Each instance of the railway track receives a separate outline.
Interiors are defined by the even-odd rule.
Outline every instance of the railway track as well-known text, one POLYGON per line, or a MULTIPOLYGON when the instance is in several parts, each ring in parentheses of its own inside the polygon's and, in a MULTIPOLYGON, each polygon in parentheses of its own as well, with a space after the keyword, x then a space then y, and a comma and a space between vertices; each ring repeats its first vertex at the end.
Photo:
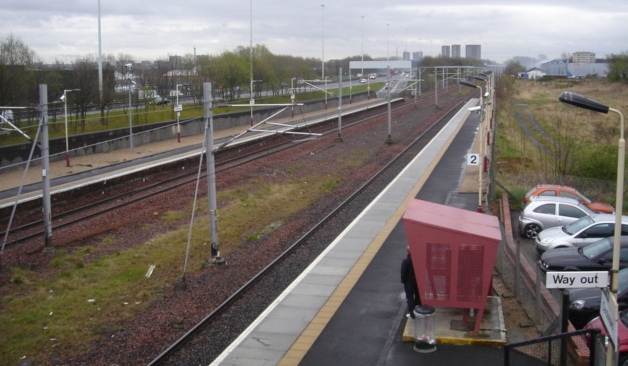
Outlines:
MULTIPOLYGON (((400 158, 368 185, 361 174, 348 185, 351 189, 331 195, 304 212, 299 213, 299 220, 306 223, 301 227, 286 223, 277 233, 227 255, 229 263, 225 266, 207 268, 185 276, 188 285, 186 291, 165 288, 138 318, 120 325, 112 319, 112 328, 96 342, 85 346, 90 350, 79 356, 64 355, 63 360, 68 364, 113 364, 171 364, 184 365, 209 363, 243 331, 303 270, 339 234, 412 158, 414 152, 409 152, 400 158), (363 187, 355 198, 330 214, 330 209, 338 205, 346 193, 354 190, 358 186, 363 187), (313 223, 329 215, 329 219, 316 230, 311 229, 313 223), (181 342, 174 342, 186 332, 191 336, 181 342), (171 350, 159 360, 154 357, 165 350, 171 350), (200 318, 206 318, 205 324, 193 326, 200 318), (302 238, 300 246, 293 243, 295 237, 302 238), (260 268, 265 268, 264 274, 256 275, 260 268), (242 285, 244 291, 236 291, 242 285), (276 259, 280 252, 282 259, 276 259)), ((400 124, 392 128, 399 138, 391 145, 385 144, 381 134, 385 126, 384 110, 380 113, 379 120, 367 127, 354 126, 361 132, 352 135, 350 129, 344 128, 346 143, 333 142, 337 131, 334 123, 320 143, 297 145, 310 161, 310 151, 326 159, 325 150, 310 150, 313 146, 333 149, 334 153, 352 153, 345 146, 355 147, 357 143, 374 145, 374 151, 397 151, 419 132, 401 133, 408 125, 417 128, 438 123, 429 113, 444 115, 451 104, 444 104, 435 109, 430 103, 412 112, 412 117, 399 116, 400 124), (377 132, 369 130, 374 126, 377 132)), ((125 250, 124 244, 141 244, 144 240, 140 228, 132 226, 122 229, 132 235, 127 235, 119 230, 112 235, 116 237, 116 250, 125 250)), ((256 174, 272 173, 275 167, 268 165, 268 169, 257 169, 257 160, 251 160, 251 164, 223 171, 223 175, 232 175, 238 180, 247 179, 236 175, 253 170, 248 178, 261 179, 256 174)), ((44 267, 51 256, 41 253, 31 256, 22 256, 20 265, 27 265, 33 270, 44 267)), ((162 177, 165 173, 153 172, 136 178, 144 185, 157 184, 155 177, 162 177)), ((270 154, 270 159, 262 165, 278 163, 291 154, 270 154)), ((135 211, 122 208, 120 215, 113 211, 109 216, 124 216, 135 211)), ((150 196, 134 206, 151 206, 150 196)), ((428 141, 439 127, 423 134, 428 141)), ((79 242, 68 246, 68 251, 84 243, 79 242)), ((374 165, 370 161, 366 171, 374 171, 374 165)), ((130 200, 141 192, 135 191, 125 200, 130 200)), ((11 252, 21 251, 22 245, 16 245, 11 252)), ((55 241, 59 238, 63 228, 55 232, 55 241)), ((346 128, 351 121, 343 117, 343 124, 346 128)), ((414 103, 408 103, 403 108, 414 109, 414 103)), ((393 122, 397 124, 397 116, 393 110, 393 122)), ((231 164, 237 164, 237 159, 233 154, 231 164)), ((236 153, 245 155, 243 147, 236 153)), ((91 245, 97 245, 100 240, 96 238, 91 245)), ((198 160, 187 164, 198 166, 198 160)), ((295 143, 286 141, 287 145, 294 147, 295 143)), ((86 224, 88 231, 95 224, 86 224)), ((419 150, 421 142, 413 144, 419 150)), ((82 192, 77 192, 74 197, 80 197, 82 192)), ((318 172, 317 166, 311 166, 318 172)), ((275 136, 280 139, 286 136, 275 136)))
POLYGON ((206 364, 215 359, 228 344, 244 330, 245 326, 254 320, 261 311, 277 297, 307 266, 372 200, 420 151, 440 130, 462 104, 461 101, 427 126, 425 130, 354 192, 273 260, 228 298, 149 363, 149 365, 173 365, 206 364), (239 321, 235 326, 233 316, 245 316, 247 321, 239 321), (216 339, 226 340, 221 344, 216 346, 216 339), (230 332, 229 336, 225 338, 224 332, 230 332), (250 299, 255 299, 255 304, 251 303, 250 299))
MULTIPOLYGON (((95 219, 102 215, 113 213, 123 207, 141 203, 149 198, 168 193, 195 182, 198 174, 193 167, 199 164, 197 158, 110 181, 106 187, 94 186, 53 196, 52 231, 71 228, 89 219, 95 219)), ((303 137, 287 134, 277 134, 257 141, 218 150, 216 154, 216 172, 221 173, 244 165, 253 163, 258 159, 285 151, 293 147, 303 137)), ((0 237, 9 239, 4 243, 5 249, 26 242, 45 238, 44 223, 41 213, 41 199, 17 207, 17 215, 14 219, 8 236, 6 235, 11 209, 0 210, 0 237)), ((368 115, 360 114, 343 118, 342 130, 348 130, 367 121, 379 118, 387 114, 387 107, 380 107, 369 111, 368 115)), ((86 239, 114 228, 103 226, 94 226, 89 230, 75 230, 76 235, 55 240, 55 246, 86 239)), ((307 132, 327 135, 339 133, 335 120, 331 119, 324 123, 307 127, 307 132)), ((396 113, 414 107, 414 102, 407 102, 400 105, 395 105, 392 111, 396 113)), ((32 252, 41 249, 41 245, 28 250, 32 252)), ((427 100, 432 96, 425 96, 419 102, 427 100)))

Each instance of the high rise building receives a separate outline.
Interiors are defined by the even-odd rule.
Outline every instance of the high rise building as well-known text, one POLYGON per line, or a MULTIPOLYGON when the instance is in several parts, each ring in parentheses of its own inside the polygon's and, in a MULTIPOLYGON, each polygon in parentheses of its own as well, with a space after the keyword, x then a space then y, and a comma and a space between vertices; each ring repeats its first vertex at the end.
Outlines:
POLYGON ((451 48, 451 57, 454 58, 460 58, 462 57, 461 52, 461 45, 452 45, 451 48))
POLYGON ((442 46, 441 55, 443 57, 451 57, 450 50, 450 46, 448 45, 444 46, 442 46))
POLYGON ((474 59, 481 60, 481 45, 466 45, 465 48, 465 57, 468 58, 474 59))

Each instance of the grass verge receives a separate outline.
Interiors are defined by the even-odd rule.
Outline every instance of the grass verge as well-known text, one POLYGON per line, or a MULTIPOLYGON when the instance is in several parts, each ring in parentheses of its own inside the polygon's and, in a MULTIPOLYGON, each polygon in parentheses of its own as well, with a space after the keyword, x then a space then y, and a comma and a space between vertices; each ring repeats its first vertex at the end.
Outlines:
MULTIPOLYGON (((190 212, 170 211, 162 214, 160 220, 166 223, 177 222, 183 224, 179 229, 153 238, 127 251, 113 251, 104 255, 93 255, 97 248, 83 247, 72 252, 58 250, 49 265, 53 269, 44 274, 17 267, 11 268, 13 281, 4 290, 5 294, 0 303, 0 361, 1 365, 15 365, 23 355, 40 363, 52 354, 83 352, 96 337, 114 330, 125 320, 137 315, 164 291, 171 288, 181 277, 188 237, 190 212), (144 276, 153 264, 155 269, 150 277, 144 276)), ((218 226, 221 250, 225 254, 235 250, 245 241, 259 240, 279 227, 286 220, 312 204, 343 181, 340 176, 298 176, 283 172, 287 176, 279 182, 269 184, 260 180, 247 182, 239 187, 221 192, 218 198, 221 203, 218 226)), ((208 232, 207 203, 199 200, 197 214, 193 225, 188 272, 200 269, 207 257, 208 232)), ((108 236, 97 246, 100 252, 115 243, 116 237, 108 236)), ((304 170, 299 166, 289 169, 294 172, 304 170)))
POLYGON ((533 186, 540 183, 555 183, 575 186, 591 198, 614 204, 615 183, 617 167, 617 144, 620 134, 619 117, 615 114, 603 114, 565 106, 557 100, 562 91, 574 91, 620 110, 628 110, 628 85, 592 79, 581 80, 565 79, 542 81, 515 79, 504 77, 500 82, 505 84, 498 92, 497 126, 494 159, 495 179, 512 194, 514 204, 520 203, 524 193, 533 186))

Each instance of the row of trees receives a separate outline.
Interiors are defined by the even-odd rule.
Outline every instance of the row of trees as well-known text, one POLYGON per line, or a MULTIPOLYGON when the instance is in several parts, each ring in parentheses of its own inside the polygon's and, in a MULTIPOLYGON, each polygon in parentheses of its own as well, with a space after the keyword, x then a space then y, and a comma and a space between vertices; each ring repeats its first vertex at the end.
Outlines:
MULTIPOLYGON (((100 113, 101 125, 107 126, 109 111, 115 107, 125 108, 128 104, 128 90, 130 77, 144 93, 133 93, 135 108, 151 108, 150 100, 154 91, 163 97, 169 97, 177 89, 198 102, 202 97, 202 82, 212 81, 215 96, 231 101, 249 93, 252 72, 253 80, 253 97, 258 98, 262 91, 276 95, 289 93, 295 78, 310 80, 322 78, 321 59, 272 54, 265 45, 256 45, 253 49, 241 46, 217 55, 195 55, 175 56, 150 62, 136 63, 130 54, 104 55, 102 64, 103 74, 102 89, 99 81, 97 57, 91 54, 77 59, 69 65, 58 61, 47 65, 41 62, 34 51, 12 34, 0 41, 0 106, 20 106, 37 105, 39 101, 38 84, 48 84, 49 102, 57 101, 65 89, 81 89, 80 93, 69 93, 67 103, 76 120, 83 121, 74 124, 74 132, 82 132, 87 111, 97 109, 100 113)), ((463 66, 484 66, 484 61, 464 58, 425 57, 418 67, 463 66)), ((341 60, 330 60, 325 62, 325 75, 332 78, 336 77, 340 67, 346 75, 351 61, 374 60, 369 55, 348 57, 341 60)), ((15 116, 18 122, 29 121, 29 114, 17 112, 15 116)), ((63 105, 59 103, 56 108, 51 108, 52 114, 60 112, 63 105)))
POLYGON ((608 76, 609 80, 614 81, 620 81, 624 82, 628 81, 628 52, 624 52, 618 55, 613 54, 609 58, 610 67, 608 76))
MULTIPOLYGON (((232 100, 240 97, 242 93, 248 93, 252 70, 255 81, 253 92, 258 95, 263 91, 278 94, 288 93, 293 78, 312 79, 321 77, 321 60, 272 54, 264 45, 258 45, 253 48, 239 47, 232 51, 226 51, 218 55, 189 55, 147 62, 136 63, 129 54, 104 55, 102 65, 103 80, 101 89, 98 72, 98 61, 94 55, 88 55, 77 59, 69 65, 58 61, 47 65, 40 61, 35 52, 12 34, 0 41, 0 106, 33 106, 39 103, 38 84, 48 84, 49 103, 57 101, 66 89, 80 89, 80 93, 68 93, 68 105, 80 120, 84 120, 88 110, 99 109, 102 124, 107 126, 107 116, 110 109, 116 106, 125 107, 128 96, 129 78, 135 82, 134 88, 142 89, 144 93, 133 93, 134 105, 148 107, 148 100, 154 91, 163 97, 169 97, 181 83, 180 92, 199 101, 202 96, 202 81, 212 81, 216 95, 232 100)), ((350 60, 358 60, 357 56, 339 61, 328 61, 325 65, 327 75, 341 67, 348 71, 350 60)), ((28 121, 36 117, 36 113, 14 111, 17 122, 28 121)), ((50 107, 53 115, 64 106, 59 103, 50 107)))

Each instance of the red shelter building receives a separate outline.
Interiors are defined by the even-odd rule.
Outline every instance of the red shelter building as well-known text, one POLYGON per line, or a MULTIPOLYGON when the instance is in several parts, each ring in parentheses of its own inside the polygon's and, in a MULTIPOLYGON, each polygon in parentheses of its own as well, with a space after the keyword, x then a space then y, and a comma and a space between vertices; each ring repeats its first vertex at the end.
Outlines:
POLYGON ((463 324, 467 325, 469 310, 476 309, 474 332, 478 334, 488 295, 491 290, 493 269, 498 247, 502 238, 498 218, 494 216, 476 212, 414 199, 409 204, 403 216, 403 220, 422 303, 436 307, 464 308, 463 324))

